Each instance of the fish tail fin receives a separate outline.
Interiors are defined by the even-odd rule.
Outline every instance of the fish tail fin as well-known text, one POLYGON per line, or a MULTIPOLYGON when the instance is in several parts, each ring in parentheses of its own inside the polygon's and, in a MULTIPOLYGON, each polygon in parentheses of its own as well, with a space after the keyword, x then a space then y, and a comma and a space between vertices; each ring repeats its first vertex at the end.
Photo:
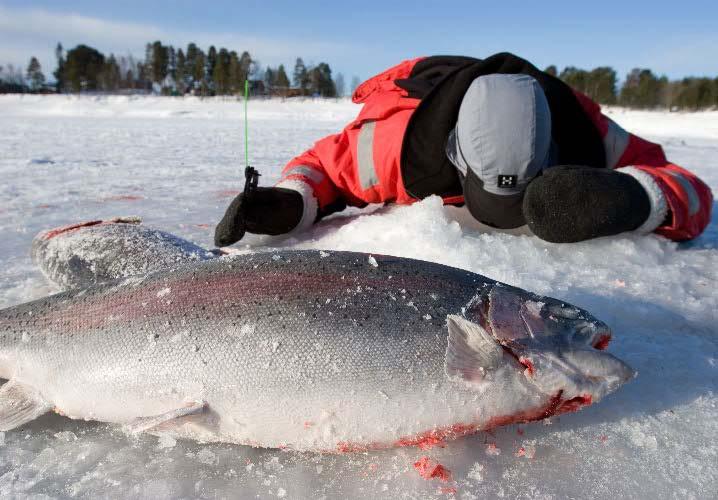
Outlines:
POLYGON ((52 405, 43 398, 35 388, 18 382, 14 380, 10 380, 0 388, 0 431, 7 431, 18 427, 42 415, 51 409, 52 405))

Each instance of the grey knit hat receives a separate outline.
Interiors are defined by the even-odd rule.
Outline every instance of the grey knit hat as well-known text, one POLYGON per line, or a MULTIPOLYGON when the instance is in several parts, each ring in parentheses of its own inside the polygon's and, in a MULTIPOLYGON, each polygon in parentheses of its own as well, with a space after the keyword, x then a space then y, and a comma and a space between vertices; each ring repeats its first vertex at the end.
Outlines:
POLYGON ((447 155, 464 177, 464 199, 469 210, 476 219, 489 225, 507 229, 524 225, 525 221, 521 211, 524 190, 530 181, 550 164, 550 158, 556 154, 551 138, 551 114, 545 94, 536 80, 531 76, 520 74, 492 74, 479 77, 473 81, 462 100, 456 126, 447 140, 447 155))

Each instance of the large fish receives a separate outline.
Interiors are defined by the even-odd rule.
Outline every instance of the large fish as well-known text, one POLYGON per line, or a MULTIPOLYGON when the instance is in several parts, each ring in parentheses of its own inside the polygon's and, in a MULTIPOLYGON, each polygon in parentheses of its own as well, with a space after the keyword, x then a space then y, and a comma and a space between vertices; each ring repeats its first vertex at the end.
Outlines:
POLYGON ((10 379, 0 390, 0 430, 11 430, 53 409, 67 417, 124 424, 129 430, 165 433, 202 440, 317 451, 351 451, 407 445, 427 445, 508 423, 532 421, 571 411, 597 401, 634 376, 632 369, 604 350, 610 338, 610 328, 583 310, 548 297, 541 297, 470 272, 424 261, 345 252, 284 251, 233 256, 186 264, 175 269, 66 292, 0 311, 0 377, 10 379))
POLYGON ((175 266, 184 262, 207 260, 217 255, 193 243, 166 232, 143 225, 139 217, 117 217, 112 219, 87 221, 64 226, 41 232, 32 240, 31 253, 33 260, 50 282, 62 290, 87 286, 129 276, 149 273, 164 268, 175 266))

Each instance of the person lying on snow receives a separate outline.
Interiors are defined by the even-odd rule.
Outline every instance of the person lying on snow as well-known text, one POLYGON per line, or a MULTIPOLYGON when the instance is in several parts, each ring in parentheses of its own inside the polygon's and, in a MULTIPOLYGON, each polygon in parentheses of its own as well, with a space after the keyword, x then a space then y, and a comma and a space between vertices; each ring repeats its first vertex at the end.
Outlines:
POLYGON ((257 188, 249 198, 241 194, 230 205, 216 229, 215 241, 218 246, 230 245, 242 238, 245 232, 274 235, 305 230, 321 218, 346 207, 388 202, 409 204, 432 195, 442 196, 445 204, 465 204, 475 219, 500 230, 525 226, 538 237, 551 242, 574 242, 631 231, 660 234, 677 241, 698 237, 710 220, 712 197, 710 189, 692 173, 668 161, 661 147, 626 131, 602 113, 597 103, 521 58, 509 53, 499 53, 485 59, 455 56, 436 56, 405 61, 366 81, 356 89, 352 101, 364 104, 357 118, 341 132, 318 141, 314 147, 289 162, 279 183, 273 188, 257 188))

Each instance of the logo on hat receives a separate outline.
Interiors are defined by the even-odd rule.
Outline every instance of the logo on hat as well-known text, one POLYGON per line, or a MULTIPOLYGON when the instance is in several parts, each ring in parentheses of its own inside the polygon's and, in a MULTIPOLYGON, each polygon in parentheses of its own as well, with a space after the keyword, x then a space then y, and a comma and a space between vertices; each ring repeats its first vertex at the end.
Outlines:
POLYGON ((517 184, 517 175, 498 175, 498 188, 515 188, 517 184))

